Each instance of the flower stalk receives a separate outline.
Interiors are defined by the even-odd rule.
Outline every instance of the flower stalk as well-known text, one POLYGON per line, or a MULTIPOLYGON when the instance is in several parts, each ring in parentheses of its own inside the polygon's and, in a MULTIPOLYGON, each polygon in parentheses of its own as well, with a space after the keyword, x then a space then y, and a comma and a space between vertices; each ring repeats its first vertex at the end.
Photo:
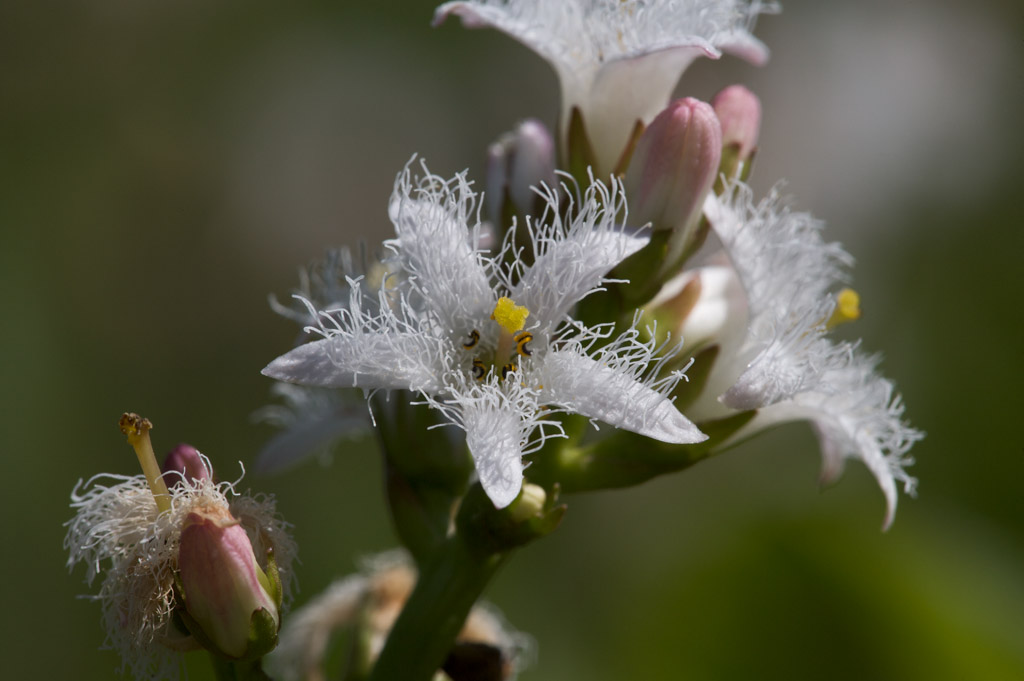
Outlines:
POLYGON ((470 610, 501 566, 515 549, 550 533, 557 527, 566 510, 565 505, 556 505, 556 495, 547 496, 527 486, 523 493, 528 499, 521 505, 518 499, 504 509, 496 509, 480 484, 474 484, 462 500, 452 532, 421 565, 417 584, 394 626, 370 676, 368 681, 430 681, 443 665, 470 610))

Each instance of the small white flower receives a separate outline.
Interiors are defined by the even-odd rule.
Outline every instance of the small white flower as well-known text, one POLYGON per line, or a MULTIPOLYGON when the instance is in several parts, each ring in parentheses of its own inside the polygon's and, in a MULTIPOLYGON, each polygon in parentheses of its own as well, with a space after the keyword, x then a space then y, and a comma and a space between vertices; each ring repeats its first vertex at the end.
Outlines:
POLYGON ((618 159, 637 120, 648 123, 666 104, 683 71, 697 56, 720 57, 724 50, 759 64, 767 60, 767 48, 750 34, 757 14, 775 11, 775 3, 742 0, 468 0, 444 3, 435 11, 435 26, 451 15, 459 16, 467 28, 494 27, 514 37, 551 63, 560 80, 562 91, 562 130, 563 136, 573 107, 581 109, 602 174, 611 171, 618 159))
POLYGON ((72 494, 72 505, 77 515, 67 523, 64 548, 69 552, 68 567, 85 563, 87 584, 102 574, 101 590, 93 598, 101 602, 108 647, 120 653, 123 665, 137 678, 178 678, 181 660, 174 652, 198 647, 187 631, 181 631, 172 624, 172 614, 176 606, 174 588, 180 537, 185 521, 193 511, 225 510, 236 518, 249 535, 255 553, 263 557, 272 546, 287 599, 294 576, 290 566, 297 550, 287 531, 288 525, 277 516, 272 498, 237 495, 231 482, 214 483, 207 479, 200 480, 170 472, 164 476, 169 484, 170 510, 160 512, 146 477, 100 474, 83 483, 79 481, 72 494))
MULTIPOLYGON (((660 293, 656 305, 676 296, 689 284, 695 301, 680 329, 690 340, 703 345, 719 344, 719 351, 701 399, 687 410, 697 420, 727 416, 737 411, 758 410, 756 418, 736 435, 737 439, 778 422, 809 419, 818 433, 824 458, 822 480, 830 481, 840 474, 844 458, 860 458, 876 478, 888 502, 884 526, 891 525, 897 502, 896 481, 903 481, 905 492, 913 494, 916 481, 903 469, 912 463, 906 452, 923 435, 902 421, 903 407, 890 382, 874 373, 877 360, 860 355, 855 344, 833 341, 827 334, 836 311, 836 286, 844 280, 844 268, 853 260, 839 244, 823 242, 820 223, 808 214, 790 210, 775 192, 761 202, 755 202, 748 187, 737 181, 721 197, 709 196, 705 210, 722 247, 704 266, 686 271, 660 293)), ((699 349, 691 342, 686 349, 699 349)))
POLYGON ((654 342, 641 343, 636 326, 609 342, 609 327, 587 328, 568 316, 578 301, 601 286, 609 270, 645 244, 647 239, 626 234, 616 222, 626 212, 621 186, 614 180, 610 190, 596 181, 563 212, 558 190, 548 189, 541 193, 548 207, 542 220, 528 223, 531 263, 510 243, 495 256, 476 248, 478 232, 477 198, 462 174, 448 181, 428 173, 415 184, 408 167, 398 178, 389 209, 397 237, 389 243, 404 279, 395 288, 384 287, 370 305, 358 281, 352 281, 346 306, 319 312, 320 325, 309 329, 324 337, 279 357, 263 371, 271 377, 304 385, 414 390, 464 431, 482 486, 498 508, 508 505, 517 495, 523 482, 522 456, 537 450, 548 437, 561 434, 559 424, 545 417, 554 411, 572 412, 663 441, 682 444, 702 441, 706 437, 674 407, 668 395, 683 375, 676 371, 659 380, 651 378, 661 367, 654 342))

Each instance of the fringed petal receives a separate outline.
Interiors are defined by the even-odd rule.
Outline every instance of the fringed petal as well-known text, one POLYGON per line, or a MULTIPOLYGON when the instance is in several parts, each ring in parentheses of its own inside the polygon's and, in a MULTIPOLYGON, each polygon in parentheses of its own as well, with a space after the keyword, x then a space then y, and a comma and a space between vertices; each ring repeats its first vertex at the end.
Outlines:
POLYGON ((517 303, 528 307, 542 330, 553 331, 555 326, 563 321, 573 306, 593 291, 599 290, 610 270, 647 244, 648 236, 644 233, 630 233, 618 225, 626 218, 626 200, 621 182, 612 177, 610 189, 600 182, 593 182, 579 198, 564 199, 557 188, 545 188, 543 194, 548 207, 542 219, 531 224, 532 249, 536 256, 532 266, 525 270, 517 283, 511 287, 511 296, 517 303), (563 218, 562 201, 570 201, 567 218, 563 218))
POLYGON ((546 397, 557 404, 563 405, 569 410, 614 426, 668 443, 692 444, 708 439, 689 419, 676 409, 669 397, 647 385, 630 374, 571 351, 553 351, 545 357, 542 372, 546 397))
POLYGON ((406 389, 430 392, 441 390, 438 368, 438 350, 430 338, 415 334, 368 334, 340 335, 304 344, 277 358, 262 370, 262 374, 278 380, 304 385, 330 388, 357 387, 367 389, 406 389))

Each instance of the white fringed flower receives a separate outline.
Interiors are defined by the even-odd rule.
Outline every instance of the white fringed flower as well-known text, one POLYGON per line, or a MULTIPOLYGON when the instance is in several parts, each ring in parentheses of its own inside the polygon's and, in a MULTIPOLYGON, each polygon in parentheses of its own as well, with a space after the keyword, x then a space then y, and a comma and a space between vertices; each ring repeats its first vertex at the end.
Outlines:
POLYGON ((319 312, 319 326, 307 329, 323 336, 276 359, 263 371, 267 376, 304 385, 414 390, 464 431, 483 487, 498 508, 508 505, 517 495, 523 482, 522 456, 537 450, 548 437, 561 435, 559 424, 544 417, 554 411, 572 412, 663 441, 682 444, 702 441, 706 437, 674 407, 668 395, 683 375, 676 371, 657 381, 653 376, 661 367, 656 344, 640 342, 636 326, 609 342, 610 327, 586 328, 568 317, 578 301, 601 286, 609 270, 645 244, 646 239, 626 234, 617 224, 626 209, 621 186, 614 180, 611 189, 596 181, 565 210, 558 189, 542 192, 547 208, 542 219, 528 224, 531 263, 510 243, 495 256, 478 249, 477 197, 462 174, 447 181, 428 173, 415 183, 408 167, 398 178, 389 208, 397 237, 388 243, 404 279, 396 287, 382 287, 377 300, 367 301, 359 282, 352 280, 346 306, 319 312))
POLYGON ((775 3, 745 0, 470 0, 444 3, 436 11, 434 23, 439 24, 449 15, 458 15, 469 28, 492 27, 507 33, 549 61, 558 75, 562 90, 562 131, 564 136, 572 109, 578 107, 586 123, 601 174, 611 171, 622 152, 637 120, 648 123, 666 104, 683 71, 698 55, 719 58, 723 51, 733 53, 759 65, 767 59, 768 49, 750 34, 757 14, 775 11, 775 3))
POLYGON ((264 556, 272 546, 287 598, 294 575, 290 567, 297 549, 288 532, 288 525, 276 515, 273 498, 238 495, 232 482, 214 483, 207 479, 199 480, 172 472, 164 476, 169 484, 170 510, 161 513, 145 476, 99 474, 83 484, 80 480, 72 494, 72 505, 77 515, 69 521, 63 547, 69 552, 68 569, 80 562, 86 565, 86 581, 90 584, 102 574, 101 590, 93 598, 100 600, 107 637, 106 645, 120 653, 123 665, 137 678, 179 678, 181 659, 175 652, 199 647, 188 633, 174 626, 172 617, 175 606, 174 587, 181 531, 191 512, 225 508, 245 528, 257 556, 264 556))
MULTIPOLYGON (((837 314, 836 286, 844 280, 843 269, 853 260, 837 243, 825 243, 820 235, 821 223, 806 213, 792 211, 775 193, 758 203, 747 186, 736 182, 721 197, 709 196, 705 210, 723 249, 704 266, 685 272, 654 301, 659 304, 694 282, 699 293, 680 330, 688 338, 704 345, 719 344, 719 351, 701 399, 688 410, 697 420, 727 416, 737 411, 758 410, 757 417, 736 436, 740 438, 777 422, 810 419, 819 435, 824 459, 822 479, 828 482, 840 474, 845 458, 860 458, 876 478, 888 502, 884 526, 891 525, 897 502, 896 481, 903 482, 905 493, 913 493, 916 481, 903 469, 912 463, 906 452, 923 435, 902 421, 903 406, 891 383, 874 372, 877 360, 860 355, 855 344, 834 341, 826 334, 842 313, 837 314)), ((859 314, 855 306, 846 319, 859 314)))

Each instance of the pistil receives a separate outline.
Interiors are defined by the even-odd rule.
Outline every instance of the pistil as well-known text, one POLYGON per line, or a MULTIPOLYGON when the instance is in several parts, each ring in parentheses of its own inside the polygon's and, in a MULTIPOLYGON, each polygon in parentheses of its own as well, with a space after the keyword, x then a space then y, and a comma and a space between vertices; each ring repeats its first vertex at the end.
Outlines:
POLYGON ((495 355, 496 363, 510 356, 518 344, 519 333, 525 325, 525 321, 529 314, 529 310, 524 306, 517 305, 511 298, 502 297, 498 300, 490 319, 495 320, 501 326, 501 330, 495 355))
POLYGON ((859 305, 859 294, 851 288, 843 288, 836 296, 836 307, 826 324, 826 328, 830 330, 841 324, 859 319, 861 312, 859 305))
POLYGON ((120 429, 134 449, 141 467, 154 497, 159 512, 170 510, 171 504, 169 491, 161 476, 161 471, 156 459, 149 434, 152 424, 149 420, 134 413, 124 413, 119 421, 120 429))

